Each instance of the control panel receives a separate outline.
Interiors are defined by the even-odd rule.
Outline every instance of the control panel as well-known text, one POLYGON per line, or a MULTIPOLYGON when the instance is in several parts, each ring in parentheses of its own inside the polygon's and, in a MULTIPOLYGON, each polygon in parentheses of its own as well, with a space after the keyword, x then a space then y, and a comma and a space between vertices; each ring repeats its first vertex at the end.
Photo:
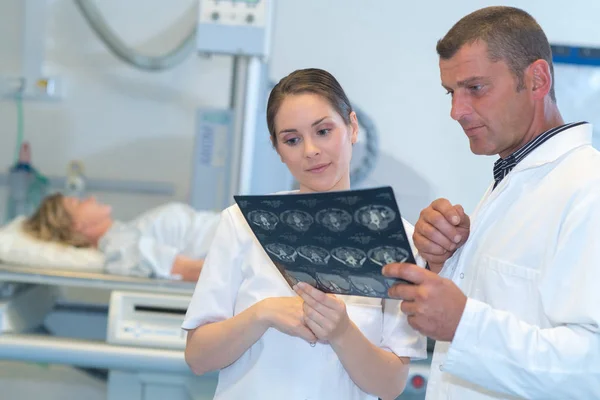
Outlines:
POLYGON ((269 51, 272 10, 272 0, 199 0, 199 13, 197 35, 197 48, 200 53, 209 53, 266 57, 269 51))
POLYGON ((147 347, 185 350, 186 333, 181 327, 191 297, 176 295, 113 291, 110 298, 107 337, 107 343, 140 347, 147 347))

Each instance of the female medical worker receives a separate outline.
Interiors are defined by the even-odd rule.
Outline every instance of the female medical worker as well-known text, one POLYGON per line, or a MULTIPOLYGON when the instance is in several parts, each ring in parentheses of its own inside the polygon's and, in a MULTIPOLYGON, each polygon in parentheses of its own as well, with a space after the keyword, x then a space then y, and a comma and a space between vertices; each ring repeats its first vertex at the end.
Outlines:
POLYGON ((24 224, 24 231, 41 240, 58 242, 78 247, 96 247, 105 254, 105 270, 112 274, 167 278, 177 276, 186 281, 197 281, 207 252, 219 219, 219 214, 211 212, 199 212, 184 204, 170 203, 151 210, 128 222, 114 221, 111 215, 112 207, 98 202, 92 197, 82 200, 56 193, 45 198, 39 208, 24 224))
MULTIPOLYGON (((289 286, 258 243, 238 207, 234 205, 221 213, 221 220, 182 326, 188 332, 185 359, 195 374, 221 369, 215 399, 222 400, 256 399, 301 400, 343 399, 347 400, 394 399, 402 392, 406 382, 409 357, 425 357, 425 339, 413 330, 400 310, 400 301, 350 296, 326 295, 313 287, 296 288, 298 294, 289 286)), ((343 90, 335 78, 324 70, 308 69, 294 72, 280 81, 270 93, 267 110, 267 120, 274 148, 299 183, 301 193, 345 190, 350 189, 349 170, 353 144, 357 140, 358 128, 357 118, 343 90)))

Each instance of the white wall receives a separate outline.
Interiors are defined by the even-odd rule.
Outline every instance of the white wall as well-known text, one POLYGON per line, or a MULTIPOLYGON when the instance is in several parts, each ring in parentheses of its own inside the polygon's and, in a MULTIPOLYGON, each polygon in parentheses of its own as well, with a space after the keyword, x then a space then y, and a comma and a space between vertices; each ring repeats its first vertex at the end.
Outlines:
MULTIPOLYGON (((399 200, 403 208, 410 201, 407 213, 410 220, 415 220, 419 208, 438 196, 445 196, 471 210, 490 180, 493 158, 477 157, 470 154, 468 143, 457 123, 449 118, 450 101, 440 86, 435 44, 458 18, 478 7, 494 4, 489 1, 467 0, 448 2, 425 0, 419 2, 346 0, 277 0, 271 69, 271 78, 278 79, 297 68, 312 66, 326 68, 336 75, 353 101, 371 115, 381 131, 381 148, 385 151, 372 183, 398 185, 406 179, 411 186, 399 200)), ((157 73, 138 72, 114 58, 94 35, 70 0, 50 0, 46 73, 60 75, 66 83, 66 96, 60 103, 26 103, 26 137, 32 142, 35 164, 46 174, 61 175, 69 159, 83 159, 89 177, 169 181, 176 183, 176 199, 185 199, 188 190, 195 109, 203 105, 223 106, 227 105, 230 61, 224 57, 208 59, 193 57, 173 70, 157 73)), ((133 46, 148 53, 161 53, 182 38, 195 16, 186 12, 194 0, 103 0, 96 2, 114 29, 133 46)), ((552 42, 600 46, 600 1, 580 0, 543 2, 523 0, 510 3, 529 11, 538 19, 552 42)), ((19 0, 2 0, 0 4, 0 73, 17 73, 19 66, 19 0)), ((12 102, 0 102, 0 169, 6 169, 13 156, 17 115, 12 102)), ((118 216, 129 217, 144 209, 168 200, 164 197, 102 195, 104 199, 115 203, 118 216)))

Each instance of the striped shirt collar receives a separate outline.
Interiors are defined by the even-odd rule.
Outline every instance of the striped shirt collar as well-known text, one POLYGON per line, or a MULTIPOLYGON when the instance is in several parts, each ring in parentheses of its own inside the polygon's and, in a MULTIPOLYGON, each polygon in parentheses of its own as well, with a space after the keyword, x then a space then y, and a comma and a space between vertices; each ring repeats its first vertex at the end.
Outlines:
POLYGON ((516 165, 537 148, 552 137, 561 132, 570 128, 587 123, 585 122, 578 122, 576 123, 571 123, 552 128, 533 139, 524 146, 505 158, 498 159, 494 164, 493 170, 494 178, 494 189, 502 180, 516 165))

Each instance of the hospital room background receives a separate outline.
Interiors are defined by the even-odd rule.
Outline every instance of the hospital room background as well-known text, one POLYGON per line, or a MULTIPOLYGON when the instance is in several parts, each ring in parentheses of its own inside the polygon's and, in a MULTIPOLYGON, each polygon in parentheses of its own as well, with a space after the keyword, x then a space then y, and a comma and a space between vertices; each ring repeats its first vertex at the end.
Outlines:
MULTIPOLYGON (((21 139, 30 145, 32 166, 51 183, 51 190, 64 189, 70 175, 69 166, 80 166, 87 193, 113 206, 115 218, 128 220, 147 210, 169 202, 184 202, 199 208, 221 208, 224 200, 214 201, 217 183, 207 168, 199 169, 203 152, 228 152, 240 145, 248 158, 236 167, 244 194, 261 194, 294 188, 294 183, 270 145, 264 117, 264 105, 270 84, 298 68, 319 67, 334 73, 363 117, 363 134, 358 143, 353 167, 359 174, 358 187, 392 185, 402 215, 414 224, 421 210, 437 197, 447 197, 470 213, 491 180, 494 157, 473 156, 460 126, 450 118, 450 99, 440 85, 435 43, 460 17, 480 7, 498 3, 476 0, 406 2, 394 0, 278 0, 274 6, 264 57, 244 71, 230 54, 201 54, 195 50, 163 70, 143 70, 117 58, 91 26, 74 0, 0 0, 0 222, 6 223, 9 174, 21 139), (199 148, 203 113, 230 109, 236 67, 244 80, 252 74, 259 85, 245 89, 259 94, 244 115, 254 134, 245 146, 233 142, 199 148), (17 101, 13 84, 22 76, 32 77, 39 71, 30 96, 17 101)), ((64 277, 20 274, 13 270, 0 270, 0 287, 14 279, 24 285, 47 284, 60 286, 56 296, 81 307, 54 307, 44 318, 45 329, 80 342, 57 342, 48 346, 48 352, 74 351, 68 360, 58 361, 56 354, 38 360, 34 346, 10 339, 10 334, 0 329, 0 399, 31 398, 43 388, 45 399, 161 398, 166 394, 175 398, 209 398, 215 374, 191 384, 192 376, 183 367, 181 348, 167 346, 162 354, 135 353, 135 340, 123 347, 123 359, 133 360, 122 374, 106 375, 110 360, 102 359, 103 347, 87 348, 87 341, 106 344, 109 302, 113 308, 110 282, 95 288, 82 276, 66 281, 64 277), (70 343, 79 343, 79 348, 68 350, 70 343), (89 358, 98 357, 97 366, 89 358)), ((600 49, 600 3, 596 0, 549 1, 521 0, 503 4, 524 8, 538 20, 565 63, 556 65, 558 103, 566 119, 585 119, 600 126, 600 55, 587 51, 590 62, 579 62, 569 48, 600 49)), ((82 0, 93 4, 116 36, 137 53, 157 56, 173 50, 198 24, 198 0, 82 0)), ((423 398, 427 375, 427 361, 413 367, 413 385, 401 399, 423 398)), ((10 301, 0 290, 0 321, 10 301)), ((194 286, 171 292, 186 298, 194 286)), ((139 347, 152 350, 162 345, 156 341, 139 347)), ((227 171, 229 166, 215 162, 211 166, 227 171)), ((117 282, 129 290, 134 283, 117 282)))

